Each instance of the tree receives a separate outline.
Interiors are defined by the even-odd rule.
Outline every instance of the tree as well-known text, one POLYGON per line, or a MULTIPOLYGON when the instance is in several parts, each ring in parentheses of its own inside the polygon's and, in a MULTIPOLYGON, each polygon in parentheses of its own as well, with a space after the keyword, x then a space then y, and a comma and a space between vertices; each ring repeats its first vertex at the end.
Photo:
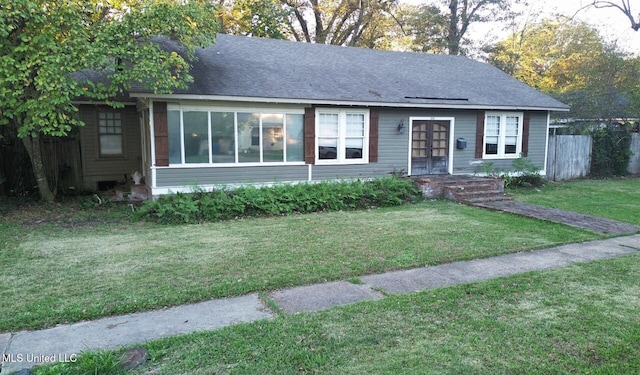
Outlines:
POLYGON ((543 20, 538 23, 527 25, 521 30, 514 33, 508 38, 494 47, 490 54, 488 62, 529 85, 547 93, 557 93, 580 90, 584 87, 587 79, 585 67, 589 66, 596 57, 603 53, 603 42, 597 30, 585 23, 575 22, 560 22, 553 20, 543 20))
POLYGON ((640 108, 640 103, 637 96, 640 83, 640 74, 638 70, 638 58, 631 58, 619 49, 616 44, 606 43, 603 47, 603 51, 599 54, 587 65, 583 67, 586 78, 584 87, 577 90, 564 92, 557 97, 572 107, 571 112, 576 118, 599 119, 612 123, 620 119, 636 117, 640 108))
POLYGON ((188 73, 195 46, 212 44, 217 28, 212 7, 204 0, 113 0, 109 1, 89 0, 0 0, 0 120, 0 125, 10 126, 22 140, 29 156, 42 200, 52 201, 55 197, 55 190, 48 186, 39 145, 41 136, 65 137, 73 127, 84 125, 78 119, 73 100, 78 98, 105 101, 115 106, 119 104, 112 99, 122 94, 134 84, 143 85, 157 93, 167 93, 176 88, 184 88, 191 79, 188 73), (178 43, 182 49, 180 54, 163 50, 153 40, 159 37, 170 38, 178 43))
POLYGON ((415 37, 413 50, 426 52, 445 53, 453 55, 466 54, 465 46, 468 42, 465 37, 471 24, 493 21, 503 21, 512 16, 512 5, 520 0, 438 0, 426 3, 414 9, 413 16, 407 18, 407 28, 415 37))
POLYGON ((404 12, 400 14, 403 18, 401 23, 405 25, 404 29, 406 33, 412 36, 412 42, 411 49, 417 52, 438 53, 442 54, 447 53, 448 43, 448 19, 445 13, 437 6, 428 4, 424 4, 417 7, 406 7, 404 12))
POLYGON ((462 40, 472 22, 485 22, 495 17, 498 11, 505 10, 509 3, 505 0, 450 0, 449 3, 447 46, 449 54, 456 55, 460 54, 462 40))
POLYGON ((315 0, 280 0, 292 14, 287 24, 290 33, 295 40, 325 44, 358 46, 366 30, 378 20, 387 16, 397 0, 327 0, 323 1, 315 0))
POLYGON ((635 31, 638 31, 640 28, 640 14, 635 15, 631 9, 631 4, 630 0, 619 0, 618 2, 610 1, 602 1, 594 0, 591 5, 592 5, 596 8, 614 8, 620 10, 629 20, 631 24, 631 28, 635 31))
POLYGON ((227 2, 221 0, 219 4, 217 17, 220 25, 220 31, 229 34, 262 37, 277 39, 286 39, 289 35, 287 23, 292 13, 278 0, 239 0, 227 2))
POLYGON ((571 114, 574 118, 591 119, 595 118, 604 120, 623 117, 632 117, 639 109, 640 103, 637 99, 640 92, 640 75, 638 58, 630 58, 614 44, 604 42, 597 30, 588 24, 580 22, 558 22, 554 20, 544 20, 539 23, 527 26, 496 46, 490 54, 489 62, 518 79, 555 97, 571 106, 571 114))

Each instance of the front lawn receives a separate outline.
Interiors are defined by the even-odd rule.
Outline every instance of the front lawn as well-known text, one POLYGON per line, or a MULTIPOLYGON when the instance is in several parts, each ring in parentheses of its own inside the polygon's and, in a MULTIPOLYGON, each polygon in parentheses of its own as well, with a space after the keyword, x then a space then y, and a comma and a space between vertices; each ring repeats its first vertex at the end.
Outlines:
MULTIPOLYGON (((640 255, 633 255, 615 259, 575 265, 568 268, 534 272, 469 284, 386 298, 379 301, 365 302, 314 313, 283 315, 275 319, 237 325, 214 331, 163 339, 142 345, 149 350, 150 361, 135 372, 143 374, 426 374, 636 374, 640 369, 640 321, 637 316, 640 305, 640 255)), ((112 363, 117 363, 119 352, 87 353, 82 359, 84 373, 123 374, 112 363)), ((79 365, 66 363, 37 369, 37 375, 81 374, 79 365)))
POLYGON ((21 223, 16 222, 18 215, 8 215, 11 219, 0 220, 0 332, 34 329, 112 315, 148 310, 223 297, 341 279, 348 279, 368 274, 522 251, 599 238, 598 234, 557 224, 474 208, 446 201, 429 201, 414 205, 365 211, 339 212, 250 219, 195 225, 167 226, 113 220, 110 212, 103 221, 100 212, 87 208, 74 215, 85 218, 78 222, 61 217, 41 222, 34 211, 21 223))

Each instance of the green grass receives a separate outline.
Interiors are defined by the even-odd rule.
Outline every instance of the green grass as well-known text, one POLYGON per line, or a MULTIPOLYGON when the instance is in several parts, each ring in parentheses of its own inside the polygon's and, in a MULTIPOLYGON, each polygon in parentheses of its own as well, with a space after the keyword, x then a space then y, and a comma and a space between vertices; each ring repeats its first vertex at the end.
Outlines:
POLYGON ((515 198, 525 202, 588 214, 640 225, 639 203, 640 199, 640 178, 630 178, 628 179, 584 180, 565 182, 549 182, 544 188, 513 190, 512 192, 515 198))
MULTIPOLYGON (((481 282, 391 297, 376 302, 365 302, 314 313, 283 315, 275 319, 237 325, 213 331, 163 339, 145 344, 152 359, 136 372, 140 374, 400 374, 635 374, 640 370, 640 321, 636 318, 640 305, 640 255, 634 255, 615 259, 582 264, 550 271, 539 271, 481 282)), ((119 374, 109 366, 119 356, 119 352, 111 352, 112 362, 98 356, 95 367, 102 374, 119 374)), ((38 369, 37 374, 75 374, 76 364, 58 365, 58 372, 46 372, 49 367, 38 369)))
MULTIPOLYGON (((479 209, 444 201, 432 201, 415 205, 366 211, 339 212, 231 221, 198 225, 162 226, 140 223, 102 222, 98 225, 84 225, 62 218, 35 225, 20 226, 10 221, 3 224, 3 247, 0 251, 0 332, 34 329, 112 315, 148 310, 217 298, 339 279, 344 280, 368 274, 510 253, 599 238, 596 234, 562 225, 479 209)), ((97 213, 88 209, 75 214, 90 217, 97 213)), ((114 208, 114 215, 123 213, 114 208)))

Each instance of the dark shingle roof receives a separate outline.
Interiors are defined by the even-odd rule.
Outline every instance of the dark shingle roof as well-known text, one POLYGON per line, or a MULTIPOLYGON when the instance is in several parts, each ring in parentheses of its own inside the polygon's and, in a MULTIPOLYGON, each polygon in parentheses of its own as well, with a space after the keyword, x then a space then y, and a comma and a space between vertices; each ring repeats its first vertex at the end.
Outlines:
MULTIPOLYGON (((480 108, 519 108, 567 110, 568 106, 532 88, 490 65, 459 56, 403 52, 395 52, 247 37, 219 34, 215 44, 205 49, 197 49, 196 54, 199 60, 194 63, 191 72, 195 80, 187 90, 178 90, 176 94, 203 96, 246 97, 305 103, 323 102, 352 104, 357 103, 386 106, 418 106, 480 108)), ((134 96, 143 96, 140 91, 134 96)))

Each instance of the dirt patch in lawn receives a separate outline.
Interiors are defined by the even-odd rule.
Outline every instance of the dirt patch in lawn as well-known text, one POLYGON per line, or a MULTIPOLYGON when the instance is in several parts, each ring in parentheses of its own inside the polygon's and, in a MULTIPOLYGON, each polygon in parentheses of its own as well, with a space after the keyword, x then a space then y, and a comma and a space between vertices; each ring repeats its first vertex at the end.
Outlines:
POLYGON ((96 199, 91 197, 73 197, 67 198, 60 202, 49 203, 15 200, 8 198, 0 198, 0 220, 19 224, 25 227, 32 227, 40 225, 53 225, 66 228, 85 227, 92 227, 107 224, 131 223, 132 211, 137 208, 130 204, 106 202, 100 202, 96 199))

